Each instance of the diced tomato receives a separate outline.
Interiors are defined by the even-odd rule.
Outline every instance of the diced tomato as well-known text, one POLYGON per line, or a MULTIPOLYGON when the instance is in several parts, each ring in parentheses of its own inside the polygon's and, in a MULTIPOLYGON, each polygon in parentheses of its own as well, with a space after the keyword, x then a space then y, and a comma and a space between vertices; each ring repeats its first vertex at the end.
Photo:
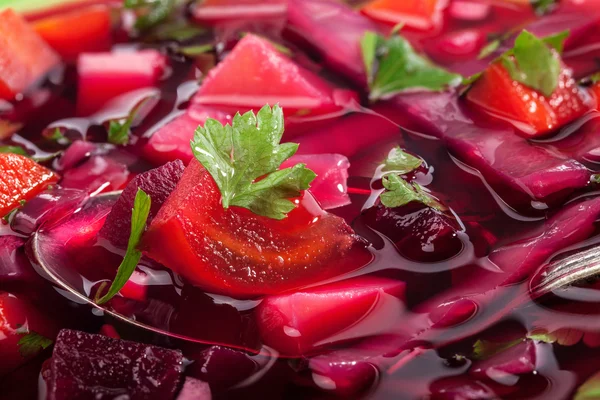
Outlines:
POLYGON ((34 27, 38 34, 55 50, 67 61, 75 61, 79 54, 85 52, 92 52, 105 51, 110 48, 111 38, 111 22, 110 9, 104 5, 98 5, 89 7, 78 9, 39 20, 34 23, 34 27))
POLYGON ((148 277, 144 272, 134 271, 129 279, 122 288, 119 293, 124 297, 130 299, 140 301, 146 301, 147 297, 148 281, 148 277))
POLYGON ((80 55, 77 62, 78 76, 78 87, 77 110, 78 115, 84 116, 89 115, 101 109, 103 105, 116 96, 138 89, 155 86, 163 75, 166 68, 166 57, 155 50, 143 50, 134 52, 86 53, 80 55))
POLYGON ((590 92, 596 101, 596 106, 600 105, 600 82, 597 82, 590 88, 590 92))
POLYGON ((335 103, 336 90, 320 77, 298 65, 279 51, 267 40, 249 33, 239 42, 228 56, 215 68, 207 76, 192 102, 200 104, 227 107, 236 110, 259 109, 266 104, 280 104, 287 116, 301 111, 318 114, 340 110, 342 107, 335 103))
POLYGON ((314 288, 264 299, 257 310, 257 319, 262 338, 266 344, 287 355, 295 356, 309 353, 320 345, 375 333, 387 323, 380 318, 391 319, 401 314, 405 288, 404 282, 378 278, 359 278, 314 288), (360 322, 368 317, 372 319, 368 327, 360 326, 360 322), (355 335, 341 334, 352 327, 357 328, 355 335), (394 310, 390 313, 390 306, 394 310))
POLYGON ((500 62, 496 62, 486 70, 480 79, 476 81, 467 95, 467 100, 471 103, 496 116, 507 120, 515 125, 524 137, 537 137, 559 128, 582 115, 593 106, 593 101, 585 91, 579 87, 571 75, 571 71, 564 66, 560 74, 558 87, 548 99, 537 91, 513 80, 500 62))
POLYGON ((176 188, 152 222, 142 241, 141 247, 148 256, 180 274, 195 285, 208 291, 238 298, 245 298, 278 293, 308 285, 361 267, 370 261, 371 256, 349 226, 339 217, 324 212, 307 191, 301 199, 296 201, 297 206, 284 220, 275 220, 257 215, 246 209, 235 207, 224 210, 221 204, 221 195, 213 179, 197 160, 192 160, 176 188))
POLYGON ((287 0, 205 0, 196 4, 193 10, 193 15, 196 20, 203 23, 217 23, 232 20, 236 20, 240 19, 256 21, 262 19, 285 18, 287 10, 287 0))
POLYGON ((56 183, 59 178, 55 173, 24 156, 7 153, 5 154, 0 154, 0 217, 4 216, 13 209, 18 207, 20 201, 25 200, 26 201, 32 198, 45 189, 48 185, 56 183))
POLYGON ((0 99, 12 100, 18 94, 23 92, 45 76, 50 69, 59 63, 59 57, 43 40, 23 18, 10 8, 0 12, 0 99))
POLYGON ((172 120, 157 131, 153 133, 150 139, 143 149, 143 153, 146 158, 157 165, 161 165, 167 162, 181 159, 186 165, 193 157, 190 144, 196 129, 199 125, 203 125, 207 118, 211 118, 215 119, 224 124, 231 122, 231 115, 212 108, 196 105, 191 105, 186 112, 172 120))
POLYGON ((28 360, 35 356, 35 351, 31 354, 21 354, 18 343, 24 335, 33 332, 53 340, 57 332, 57 329, 51 319, 47 318, 27 302, 10 293, 0 292, 0 361, 0 377, 22 365, 28 360))
POLYGON ((361 8, 362 13, 375 20, 394 25, 402 23, 409 27, 422 30, 428 30, 434 28, 438 28, 442 21, 442 12, 447 4, 447 0, 373 0, 361 8))

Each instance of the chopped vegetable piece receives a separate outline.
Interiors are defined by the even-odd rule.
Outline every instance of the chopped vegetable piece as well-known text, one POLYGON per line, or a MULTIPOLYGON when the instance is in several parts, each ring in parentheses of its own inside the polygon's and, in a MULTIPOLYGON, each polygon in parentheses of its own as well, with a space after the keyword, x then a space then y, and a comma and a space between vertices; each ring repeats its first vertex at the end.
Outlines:
POLYGON ((176 188, 154 219, 143 239, 142 250, 150 257, 182 275, 193 284, 210 292, 223 294, 238 298, 278 293, 307 285, 361 267, 371 259, 361 243, 342 219, 324 212, 309 193, 305 192, 303 198, 295 201, 295 209, 282 221, 256 215, 248 210, 236 207, 225 210, 221 203, 221 194, 211 175, 196 160, 192 160, 176 188))
POLYGON ((161 400, 174 398, 180 382, 183 368, 183 358, 181 352, 144 344, 114 339, 104 336, 69 330, 62 330, 58 335, 50 363, 51 372, 46 380, 48 400, 64 400, 76 398, 110 398, 125 396, 134 399, 161 400))
POLYGON ((396 174, 390 174, 383 177, 383 185, 386 190, 380 196, 382 204, 390 208, 400 207, 414 201, 421 203, 436 209, 439 211, 445 211, 446 209, 443 205, 436 200, 428 193, 423 190, 419 184, 407 182, 396 174))
POLYGON ((372 325, 371 331, 365 330, 361 332, 362 336, 373 335, 385 329, 385 322, 379 318, 393 318, 394 310, 398 312, 403 309, 405 284, 400 281, 369 277, 339 282, 311 289, 307 289, 264 299, 256 312, 260 331, 265 343, 286 355, 293 356, 303 355, 312 352, 321 345, 333 343, 353 336, 348 332, 357 323, 366 318, 373 318, 378 322, 372 325), (384 315, 377 315, 379 309, 384 315))
POLYGON ((417 169, 423 164, 423 160, 408 153, 404 151, 398 146, 391 150, 388 156, 384 162, 384 171, 389 172, 393 172, 400 175, 404 175, 417 169))
POLYGON ((186 377, 183 386, 176 399, 177 400, 212 400, 211 390, 209 384, 194 378, 186 377))
POLYGON ((316 178, 311 183, 310 192, 325 210, 344 206, 351 202, 347 192, 348 169, 350 166, 350 162, 346 157, 339 154, 308 154, 306 155, 294 155, 282 164, 280 168, 288 168, 298 163, 305 164, 308 168, 316 173, 316 178))
POLYGON ((24 200, 29 200, 45 189, 47 186, 58 182, 59 177, 53 172, 38 164, 34 161, 22 155, 8 153, 0 154, 0 216, 3 216, 13 209, 19 206, 20 202, 24 200))
POLYGON ((203 125, 208 118, 214 119, 223 124, 230 123, 232 118, 231 115, 213 108, 196 105, 191 105, 183 114, 176 117, 153 134, 148 142, 143 149, 144 156, 156 165, 161 165, 169 161, 181 160, 186 164, 194 157, 189 142, 193 139, 196 128, 203 125))
POLYGON ((124 248, 128 245, 131 232, 132 218, 131 211, 134 207, 135 199, 139 190, 143 191, 153 200, 147 221, 148 225, 152 220, 168 197, 175 188, 182 175, 185 167, 181 161, 177 160, 138 175, 129 183, 113 206, 111 212, 107 217, 104 225, 100 231, 99 236, 107 240, 115 246, 120 248, 124 248))
POLYGON ((33 332, 37 332, 37 335, 44 338, 54 338, 57 332, 55 323, 25 300, 12 294, 4 292, 0 292, 0 356, 2 360, 0 364, 0 377, 24 364, 43 349, 47 342, 35 340, 35 336, 27 336, 33 332))
POLYGON ((440 91, 459 84, 462 80, 462 76, 448 72, 442 68, 435 65, 424 57, 416 53, 409 41, 398 35, 393 36, 387 39, 372 32, 366 32, 361 43, 366 72, 372 73, 367 78, 370 83, 370 99, 374 101, 391 97, 401 92, 411 90, 440 91))
POLYGON ((393 25, 402 23, 409 27, 422 30, 426 30, 440 27, 442 20, 442 12, 448 2, 447 0, 404 0, 400 1, 394 0, 373 0, 361 8, 361 12, 373 19, 393 25))
POLYGON ((276 49, 269 41, 253 34, 247 34, 238 43, 229 55, 207 75, 193 101, 198 104, 229 107, 234 110, 257 109, 268 103, 274 104, 279 103, 289 116, 303 110, 318 114, 340 110, 341 106, 335 104, 334 88, 315 74, 298 65, 276 49))
POLYGON ((281 19, 285 19, 287 10, 287 0, 206 0, 197 3, 193 10, 193 16, 198 22, 212 24, 221 23, 233 20, 235 21, 246 20, 255 22, 258 20, 281 19))
POLYGON ((108 156, 102 155, 93 155, 81 164, 64 172, 61 182, 61 186, 85 191, 89 194, 97 194, 103 192, 108 192, 122 189, 127 183, 130 178, 130 174, 127 165, 108 156))
POLYGON ((93 53, 82 53, 77 60, 78 80, 77 113, 82 116, 87 116, 99 110, 108 101, 117 96, 136 89, 155 86, 163 74, 166 68, 166 57, 155 50, 144 50, 133 52, 93 53))
POLYGON ((475 82, 467 94, 468 101, 494 115, 507 120, 515 125, 519 129, 518 133, 526 137, 537 137, 559 128, 582 115, 589 110, 592 104, 588 95, 584 90, 578 87, 569 70, 563 66, 560 71, 558 87, 551 96, 547 97, 521 83, 515 81, 500 62, 495 62, 483 73, 482 77, 475 82))
POLYGON ((294 209, 295 205, 288 199, 300 196, 302 190, 308 189, 310 183, 315 177, 315 173, 308 169, 302 164, 297 164, 289 168, 278 170, 283 161, 294 155, 298 148, 298 144, 290 143, 280 144, 284 128, 283 113, 280 107, 276 105, 271 109, 267 104, 256 115, 252 112, 248 112, 243 115, 235 114, 231 125, 224 126, 215 120, 208 119, 203 127, 198 127, 191 143, 193 153, 212 176, 221 192, 223 208, 227 209, 231 206, 237 206, 249 209, 256 214, 276 219, 283 219, 287 213, 294 209))
POLYGON ((0 99, 12 100, 16 95, 25 91, 40 80, 54 67, 59 64, 59 57, 43 40, 25 20, 11 9, 6 9, 0 12, 0 56, 0 93, 0 99))
POLYGON ((597 399, 600 395, 600 372, 597 372, 586 380, 577 390, 573 399, 576 400, 590 400, 597 399))
POLYGON ((316 50, 327 66, 344 75, 361 86, 366 86, 366 76, 361 56, 360 41, 366 31, 377 32, 377 25, 362 15, 356 12, 345 3, 334 0, 295 0, 288 3, 288 35, 294 37, 301 37, 302 41, 308 43, 311 48, 316 50))
POLYGON ((109 50, 111 43, 111 18, 109 6, 103 5, 95 5, 63 13, 36 21, 33 26, 37 33, 65 60, 69 62, 74 62, 79 54, 86 52, 97 52, 109 50))
POLYGON ((119 267, 116 275, 107 293, 95 301, 99 304, 103 304, 107 302, 118 293, 127 282, 134 271, 142 255, 137 247, 142 235, 145 230, 151 206, 151 199, 142 189, 138 188, 134 201, 131 219, 131 230, 126 253, 122 262, 119 267))

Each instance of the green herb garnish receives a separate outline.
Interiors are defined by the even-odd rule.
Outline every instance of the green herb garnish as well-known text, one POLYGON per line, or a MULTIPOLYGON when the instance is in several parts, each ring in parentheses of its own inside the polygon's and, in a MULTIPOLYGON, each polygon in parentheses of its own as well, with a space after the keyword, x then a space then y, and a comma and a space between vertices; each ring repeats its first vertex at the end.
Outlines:
POLYGON ((556 7, 559 0, 530 0, 532 6, 537 15, 544 15, 554 10, 555 6, 556 7))
POLYGON ((188 57, 193 57, 210 52, 215 48, 212 44, 207 44, 205 45, 195 45, 182 47, 178 49, 178 52, 188 57))
POLYGON ((213 119, 208 119, 203 126, 199 126, 191 143, 193 153, 211 175, 219 188, 222 196, 222 204, 225 209, 234 206, 246 208, 259 215, 275 219, 283 219, 296 206, 289 199, 300 195, 302 190, 308 189, 312 181, 317 175, 303 164, 279 170, 282 163, 296 153, 299 144, 291 143, 280 144, 284 129, 283 111, 277 104, 271 109, 267 104, 255 115, 252 111, 241 115, 236 113, 231 125, 224 125, 213 119))
POLYGON ((27 358, 34 356, 43 350, 47 348, 53 344, 53 340, 52 340, 32 331, 27 332, 18 342, 19 351, 22 357, 27 358))
POLYGON ((496 342, 484 340, 478 340, 474 343, 473 348, 473 353, 472 358, 479 360, 485 360, 490 358, 524 341, 523 337, 518 339, 506 342, 496 342))
POLYGON ((499 48, 501 44, 501 40, 500 39, 496 39, 490 42, 482 48, 478 56, 478 59, 481 59, 486 58, 495 52, 499 48))
POLYGON ((401 207, 411 202, 419 202, 442 212, 448 209, 430 195, 430 194, 423 190, 421 186, 415 183, 409 183, 396 174, 390 174, 383 177, 382 181, 383 185, 386 190, 380 195, 380 200, 383 205, 389 208, 401 207))
POLYGON ((561 62, 557 52, 561 51, 568 32, 564 32, 558 35, 554 35, 545 39, 540 39, 529 32, 525 30, 516 38, 513 49, 502 55, 500 59, 503 65, 510 74, 511 78, 526 85, 531 88, 539 91, 546 96, 551 96, 558 85, 561 71, 561 62))
POLYGON ((572 400, 594 400, 600 398, 600 372, 597 372, 585 381, 577 390, 572 400))
POLYGON ((423 160, 410 154, 405 152, 399 147, 395 147, 395 148, 391 150, 387 158, 384 163, 383 171, 391 171, 397 174, 402 175, 406 174, 418 168, 423 164, 423 160))
POLYGON ((116 276, 111 285, 108 291, 105 295, 98 299, 99 295, 102 290, 99 290, 95 300, 97 304, 104 304, 117 294, 121 290, 133 273, 141 258, 142 254, 137 248, 143 233, 145 229, 151 205, 151 199, 143 190, 138 189, 135 198, 131 221, 131 231, 125 256, 123 260, 118 268, 116 276))
POLYGON ((124 7, 128 9, 134 9, 140 13, 136 19, 135 28, 140 31, 147 30, 159 24, 169 18, 175 8, 176 3, 175 0, 124 0, 124 7))
POLYGON ((365 64, 370 91, 370 97, 371 101, 388 98, 405 91, 414 90, 443 91, 449 87, 459 85, 462 79, 460 75, 452 73, 436 65, 425 57, 417 53, 409 42, 401 36, 396 35, 386 38, 372 32, 366 32, 361 41, 362 57, 365 64))
POLYGON ((28 157, 29 157, 29 153, 23 148, 19 146, 10 145, 6 145, 4 146, 0 146, 0 153, 9 153, 21 155, 28 157))
POLYGON ((161 25, 154 30, 150 36, 150 39, 163 40, 173 40, 181 42, 191 39, 204 33, 206 33, 206 29, 200 26, 191 24, 186 22, 175 22, 161 25))
POLYGON ((119 145, 124 145, 128 144, 129 140, 129 136, 132 122, 133 122, 134 114, 132 113, 124 120, 111 120, 109 124, 108 133, 108 142, 112 144, 119 145))

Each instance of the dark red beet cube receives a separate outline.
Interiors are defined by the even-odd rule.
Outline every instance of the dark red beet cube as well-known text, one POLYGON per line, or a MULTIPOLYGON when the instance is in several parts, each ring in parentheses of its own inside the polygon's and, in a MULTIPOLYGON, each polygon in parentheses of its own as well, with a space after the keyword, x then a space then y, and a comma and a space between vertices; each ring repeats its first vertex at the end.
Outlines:
POLYGON ((364 223, 371 228, 381 233, 395 243, 397 250, 405 257, 420 262, 435 262, 447 259, 459 253, 462 248, 462 243, 456 234, 458 230, 456 222, 449 216, 432 208, 416 202, 412 202, 404 206, 395 208, 388 208, 379 204, 367 210, 361 217, 364 223))
POLYGON ((62 330, 57 337, 47 381, 47 400, 75 399, 126 398, 133 400, 141 399, 150 400, 154 399, 161 400, 174 399, 179 385, 183 368, 183 357, 181 352, 144 344, 114 339, 105 336, 70 330, 62 330))
POLYGON ((138 189, 141 189, 150 196, 152 203, 148 220, 148 225, 174 189, 181 177, 185 168, 184 164, 179 160, 168 163, 158 168, 150 170, 135 177, 126 187, 108 215, 105 223, 99 233, 100 237, 104 238, 114 245, 122 248, 126 247, 128 242, 131 231, 131 215, 135 197, 138 189))

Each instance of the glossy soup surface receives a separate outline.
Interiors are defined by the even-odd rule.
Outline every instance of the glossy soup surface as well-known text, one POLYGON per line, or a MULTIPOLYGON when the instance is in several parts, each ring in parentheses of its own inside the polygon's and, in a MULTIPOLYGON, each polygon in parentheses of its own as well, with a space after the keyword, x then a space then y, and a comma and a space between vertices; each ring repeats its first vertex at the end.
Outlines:
MULTIPOLYGON (((600 3, 594 0, 564 0, 545 13, 535 13, 527 0, 471 0, 427 1, 439 8, 431 18, 410 18, 400 33, 421 53, 440 66, 467 77, 484 70, 523 28, 543 36, 567 30, 571 33, 562 56, 590 107, 579 117, 532 138, 518 119, 491 115, 456 91, 401 93, 384 100, 369 101, 356 39, 369 28, 387 34, 394 24, 375 17, 362 2, 332 3, 326 0, 249 1, 243 6, 207 0, 204 5, 186 5, 177 13, 179 20, 200 28, 184 36, 167 32, 176 23, 168 22, 148 34, 133 35, 134 13, 110 3, 110 36, 89 47, 104 30, 92 31, 80 51, 76 41, 63 48, 59 39, 53 43, 63 60, 21 95, 0 102, 0 146, 16 146, 62 177, 4 220, 0 232, 0 294, 21 300, 34 310, 26 320, 53 340, 61 327, 180 349, 189 361, 183 374, 209 383, 214 398, 403 398, 478 399, 483 398, 560 399, 587 394, 600 367, 600 287, 593 277, 539 296, 535 289, 548 264, 598 244, 599 188, 593 174, 600 171, 600 128, 593 85, 587 77, 600 70, 600 3), (283 338, 267 336, 261 311, 275 297, 228 296, 206 292, 148 257, 143 257, 127 287, 102 310, 94 309, 72 293, 40 277, 39 252, 52 270, 83 296, 92 297, 102 283, 112 279, 125 251, 97 235, 121 190, 139 174, 186 155, 176 146, 191 139, 191 130, 210 116, 229 123, 235 111, 249 111, 240 101, 281 103, 287 118, 283 140, 299 143, 299 154, 339 154, 338 166, 349 160, 347 187, 338 182, 350 199, 326 210, 344 219, 365 244, 365 253, 348 253, 342 262, 358 264, 348 272, 310 285, 316 296, 300 311, 309 331, 297 349, 298 327, 284 327, 283 338), (256 66, 259 85, 244 79, 244 70, 256 68, 252 58, 232 69, 231 86, 215 106, 202 89, 212 68, 227 59, 244 33, 286 47, 286 56, 333 87, 335 105, 317 111, 300 95, 277 99, 266 89, 271 75, 256 66), (423 160, 421 166, 402 177, 420 185, 446 207, 443 212, 416 202, 392 209, 380 205, 382 163, 396 145, 423 160), (111 121, 122 121, 134 112, 129 142, 118 146, 107 139, 111 121), (120 54, 147 54, 147 58, 98 61, 93 55, 110 51, 120 54), (504 40, 494 55, 479 59, 482 48, 497 38, 504 40), (151 328, 154 332, 124 323, 113 312, 151 328), (207 53, 192 54, 192 46, 213 45, 207 53), (234 84, 252 88, 245 99, 234 84), (358 288, 370 284, 367 296, 358 288)), ((36 398, 42 364, 53 355, 51 347, 24 362, 14 353, 15 340, 3 337, 2 322, 8 327, 9 305, 0 306, 0 354, 16 358, 0 364, 0 399, 36 398)), ((27 17, 32 24, 90 6, 77 4, 27 17)), ((513 101, 493 85, 488 96, 513 101)), ((320 206, 309 210, 310 218, 322 218, 320 206)))

